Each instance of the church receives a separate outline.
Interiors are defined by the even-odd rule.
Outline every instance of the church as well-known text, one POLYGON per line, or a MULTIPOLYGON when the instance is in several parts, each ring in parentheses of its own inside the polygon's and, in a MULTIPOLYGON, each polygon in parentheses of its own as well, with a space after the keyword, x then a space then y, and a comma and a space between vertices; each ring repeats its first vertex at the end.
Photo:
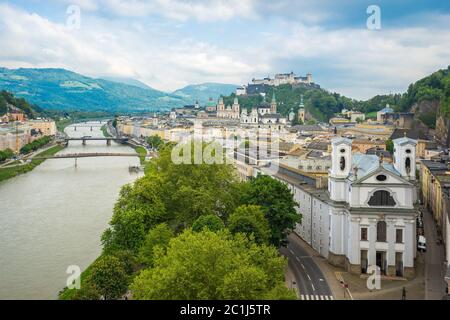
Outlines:
POLYGON ((240 117, 240 106, 237 98, 235 98, 232 106, 225 106, 223 97, 222 96, 219 100, 217 107, 217 117, 219 118, 234 119, 239 119, 240 117))
POLYGON ((260 167, 254 173, 268 174, 287 184, 293 193, 299 206, 297 210, 302 216, 302 222, 293 230, 315 250, 332 264, 355 274, 364 274, 370 271, 369 267, 377 267, 382 275, 405 278, 411 278, 415 275, 417 197, 415 184, 416 176, 415 165, 416 161, 415 152, 416 141, 406 137, 394 140, 394 152, 393 163, 385 162, 382 157, 358 153, 352 154, 352 140, 340 137, 336 137, 331 140, 332 152, 327 189, 320 189, 297 170, 290 170, 280 165, 275 172, 274 168, 260 167))
POLYGON ((273 95, 271 103, 264 102, 259 106, 251 109, 253 110, 249 113, 245 108, 241 114, 240 121, 242 125, 251 125, 261 127, 266 127, 270 129, 276 128, 281 129, 281 126, 287 124, 287 119, 282 117, 277 111, 277 104, 276 100, 275 95, 273 95))

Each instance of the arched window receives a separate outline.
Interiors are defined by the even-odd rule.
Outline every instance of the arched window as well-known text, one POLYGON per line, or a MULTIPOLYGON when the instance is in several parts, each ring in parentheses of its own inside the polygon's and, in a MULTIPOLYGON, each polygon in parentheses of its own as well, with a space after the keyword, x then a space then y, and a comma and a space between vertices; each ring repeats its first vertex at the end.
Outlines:
POLYGON ((391 194, 387 191, 383 190, 381 190, 374 192, 374 193, 371 197, 368 203, 371 206, 395 206, 396 204, 394 199, 391 194))
POLYGON ((377 242, 386 242, 386 222, 384 221, 378 221, 377 226, 377 242))
POLYGON ((345 157, 341 157, 340 160, 340 167, 341 171, 344 171, 346 166, 346 164, 345 157))
POLYGON ((409 174, 411 171, 411 161, 409 157, 407 157, 405 161, 405 169, 407 174, 409 174))

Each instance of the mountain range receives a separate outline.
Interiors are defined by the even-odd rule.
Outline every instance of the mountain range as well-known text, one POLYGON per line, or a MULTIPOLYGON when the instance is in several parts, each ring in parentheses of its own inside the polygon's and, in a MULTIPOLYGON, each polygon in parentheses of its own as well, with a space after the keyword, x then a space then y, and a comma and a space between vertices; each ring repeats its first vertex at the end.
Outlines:
POLYGON ((31 103, 45 109, 56 110, 103 111, 114 112, 118 111, 125 112, 148 112, 169 110, 174 107, 180 107, 187 104, 194 104, 197 100, 201 103, 205 103, 210 97, 216 100, 221 95, 228 95, 236 89, 237 85, 208 83, 197 85, 190 85, 171 93, 160 91, 150 87, 143 83, 133 79, 112 78, 102 79, 96 79, 85 76, 63 69, 14 69, 0 68, 0 90, 4 90, 12 93, 16 96, 24 98, 31 103))

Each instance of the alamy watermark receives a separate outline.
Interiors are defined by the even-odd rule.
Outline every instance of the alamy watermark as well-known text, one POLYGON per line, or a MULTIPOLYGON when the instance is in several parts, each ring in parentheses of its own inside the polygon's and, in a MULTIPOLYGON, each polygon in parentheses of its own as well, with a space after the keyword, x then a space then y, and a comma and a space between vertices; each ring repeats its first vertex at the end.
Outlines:
POLYGON ((66 285, 68 289, 77 289, 77 290, 81 289, 81 268, 76 265, 72 265, 67 268, 66 273, 70 275, 69 276, 66 281, 66 285))
POLYGON ((377 5, 370 5, 369 7, 368 5, 366 12, 369 16, 367 19, 366 26, 367 24, 367 29, 372 30, 381 30, 381 8, 377 5))
POLYGON ((81 9, 79 6, 75 5, 71 5, 67 7, 66 13, 67 17, 66 22, 66 27, 69 31, 73 31, 78 30, 81 28, 81 9))
POLYGON ((273 173, 278 173, 279 147, 279 133, 275 131, 261 128, 255 128, 230 130, 226 128, 219 129, 215 128, 206 128, 201 125, 199 126, 194 126, 194 131, 181 137, 172 137, 172 141, 176 139, 177 143, 172 150, 171 157, 172 162, 177 165, 184 164, 192 164, 196 165, 205 164, 243 164, 264 166, 266 172, 273 173))

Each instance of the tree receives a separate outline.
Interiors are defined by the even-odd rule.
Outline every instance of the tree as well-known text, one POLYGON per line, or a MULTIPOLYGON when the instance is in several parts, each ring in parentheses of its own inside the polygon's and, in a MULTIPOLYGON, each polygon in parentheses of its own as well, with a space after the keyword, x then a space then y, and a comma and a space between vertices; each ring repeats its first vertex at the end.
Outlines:
POLYGON ((394 146, 393 141, 391 139, 387 139, 386 142, 386 150, 390 152, 392 154, 393 154, 394 146))
POLYGON ((161 223, 172 220, 170 214, 166 213, 165 207, 160 196, 159 181, 157 178, 151 180, 145 177, 138 180, 132 185, 125 185, 121 190, 118 201, 116 203, 113 216, 110 222, 110 228, 107 229, 102 236, 103 249, 105 253, 111 253, 117 250, 129 250, 136 254, 150 229, 161 223))
POLYGON ((224 222, 216 215, 214 214, 210 214, 208 215, 200 216, 194 223, 191 229, 195 232, 200 232, 205 228, 211 231, 219 231, 225 228, 224 222))
POLYGON ((158 187, 161 199, 165 206, 166 210, 174 215, 174 223, 181 229, 191 226, 198 217, 210 214, 215 214, 220 217, 227 217, 234 209, 237 205, 234 185, 238 182, 237 176, 234 169, 231 165, 223 163, 218 163, 208 164, 202 161, 200 164, 194 164, 194 151, 197 147, 204 155, 209 145, 195 141, 188 147, 178 154, 179 149, 174 149, 174 145, 166 145, 159 151, 159 157, 152 160, 147 168, 145 179, 158 179, 158 187), (186 163, 175 164, 172 158, 179 155, 184 157, 184 152, 190 152, 187 156, 190 161, 186 163))
POLYGON ((92 266, 91 274, 89 280, 89 281, 101 295, 106 300, 117 299, 126 293, 128 282, 128 276, 125 270, 124 263, 117 257, 109 255, 105 255, 100 257, 92 266))
MULTIPOLYGON (((264 299, 275 287, 284 285, 284 273, 286 266, 286 259, 279 256, 276 249, 271 246, 259 246, 240 235, 233 236, 226 230, 215 232, 205 230, 196 233, 191 230, 187 230, 177 237, 170 240, 166 253, 158 250, 155 256, 154 268, 144 270, 136 277, 130 287, 134 298, 138 300, 164 300, 235 299, 264 299)), ((289 295, 293 300, 296 295, 285 287, 285 290, 280 290, 279 294, 284 297, 289 295)), ((277 299, 275 295, 270 298, 277 299)))
POLYGON ((149 143, 151 147, 155 149, 159 149, 163 144, 164 146, 164 142, 159 135, 155 135, 147 138, 147 142, 149 143))
POLYGON ((167 224, 163 223, 158 225, 149 231, 146 237, 144 242, 139 251, 139 260, 148 266, 152 266, 153 262, 154 252, 156 247, 159 247, 165 250, 170 240, 170 239, 174 237, 174 232, 167 224))
POLYGON ((93 285, 89 283, 84 283, 80 289, 75 291, 75 292, 71 298, 71 300, 100 300, 101 296, 99 292, 93 285))
POLYGON ((248 235, 252 235, 257 243, 265 243, 269 241, 270 235, 270 229, 268 221, 265 217, 264 212, 260 206, 252 205, 244 205, 237 208, 233 214, 229 216, 228 223, 228 229, 233 233, 243 233, 248 235))
POLYGON ((301 215, 296 211, 297 203, 293 200, 293 195, 290 190, 285 184, 266 175, 259 175, 249 182, 250 186, 246 195, 243 195, 244 203, 258 205, 265 209, 265 216, 268 221, 271 230, 270 241, 273 245, 278 246, 284 243, 289 233, 295 226, 295 224, 301 222, 301 215))

